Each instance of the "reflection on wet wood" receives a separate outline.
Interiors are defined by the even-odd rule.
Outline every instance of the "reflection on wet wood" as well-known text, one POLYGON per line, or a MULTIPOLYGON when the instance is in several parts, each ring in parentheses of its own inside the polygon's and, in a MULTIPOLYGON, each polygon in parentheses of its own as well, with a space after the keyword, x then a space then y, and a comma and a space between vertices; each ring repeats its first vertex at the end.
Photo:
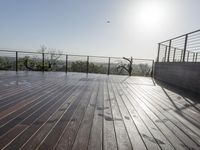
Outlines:
POLYGON ((35 72, 10 72, 2 71, 0 74, 0 149, 19 149, 28 150, 35 149, 61 149, 84 150, 88 149, 95 150, 101 149, 110 150, 148 149, 152 150, 161 149, 200 149, 200 111, 199 96, 187 96, 187 94, 182 95, 174 89, 166 88, 164 86, 156 84, 151 78, 145 77, 110 76, 97 74, 65 73, 52 72, 47 73, 35 72))

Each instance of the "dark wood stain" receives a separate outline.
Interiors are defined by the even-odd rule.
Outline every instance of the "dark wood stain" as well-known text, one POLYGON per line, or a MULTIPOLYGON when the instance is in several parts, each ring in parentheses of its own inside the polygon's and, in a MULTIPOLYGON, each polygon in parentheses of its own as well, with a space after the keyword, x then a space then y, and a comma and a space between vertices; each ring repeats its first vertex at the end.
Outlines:
POLYGON ((200 148, 200 104, 197 99, 186 97, 187 91, 184 96, 174 90, 166 89, 161 85, 154 85, 151 78, 145 77, 133 77, 119 76, 92 74, 72 73, 44 72, 46 73, 36 72, 18 72, 0 71, 0 149, 20 149, 24 150, 41 149, 45 149, 92 150, 92 149, 99 150, 138 149, 189 149, 196 150, 200 148))

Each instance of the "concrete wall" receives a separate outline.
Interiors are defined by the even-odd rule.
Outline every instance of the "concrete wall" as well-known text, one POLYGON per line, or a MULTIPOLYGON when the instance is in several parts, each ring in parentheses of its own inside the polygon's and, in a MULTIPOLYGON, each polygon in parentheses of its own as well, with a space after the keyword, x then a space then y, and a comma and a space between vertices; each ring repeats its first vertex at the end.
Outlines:
POLYGON ((155 70, 154 75, 155 79, 166 82, 167 83, 176 86, 180 88, 183 88, 197 93, 200 94, 200 62, 197 63, 189 62, 182 63, 178 62, 156 62, 155 65, 155 70))

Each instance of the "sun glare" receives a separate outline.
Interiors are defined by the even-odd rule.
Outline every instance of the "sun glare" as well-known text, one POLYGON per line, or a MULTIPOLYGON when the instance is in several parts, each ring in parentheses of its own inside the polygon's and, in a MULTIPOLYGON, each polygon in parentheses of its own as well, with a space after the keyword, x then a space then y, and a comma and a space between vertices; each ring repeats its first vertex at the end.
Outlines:
POLYGON ((157 30, 157 29, 163 25, 166 15, 166 6, 162 3, 157 2, 159 1, 140 1, 134 5, 131 9, 132 9, 130 13, 129 11, 130 19, 129 17, 132 28, 134 26, 138 29, 149 31, 157 30))

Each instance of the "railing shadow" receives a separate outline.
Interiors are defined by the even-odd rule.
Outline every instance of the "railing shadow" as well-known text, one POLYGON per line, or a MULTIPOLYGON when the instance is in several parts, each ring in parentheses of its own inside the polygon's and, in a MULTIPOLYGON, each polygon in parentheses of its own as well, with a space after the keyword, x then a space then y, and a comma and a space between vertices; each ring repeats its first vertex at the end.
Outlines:
POLYGON ((189 122, 199 129, 200 129, 200 125, 195 120, 197 119, 198 121, 198 118, 194 119, 193 117, 193 119, 188 116, 187 118, 186 114, 182 111, 185 109, 191 107, 189 108, 193 108, 199 113, 200 113, 200 109, 197 107, 195 106, 199 104, 200 104, 199 99, 199 95, 198 95, 195 93, 194 93, 187 91, 179 89, 175 87, 172 87, 172 86, 165 83, 156 81, 156 83, 160 86, 162 90, 165 94, 175 109, 174 112, 175 112, 189 122), (177 105, 174 100, 175 99, 171 97, 166 90, 167 89, 177 94, 182 95, 179 97, 181 97, 183 101, 185 101, 187 105, 182 106, 184 107, 177 106, 177 105), (187 99, 189 99, 193 102, 191 102, 187 99))
POLYGON ((128 76, 126 77, 119 82, 124 83, 137 85, 152 86, 156 86, 156 84, 153 78, 151 77, 146 78, 147 81, 147 78, 149 83, 146 83, 142 81, 138 81, 134 80, 134 76, 128 76), (131 79, 129 82, 128 79, 131 79), (134 82, 135 81, 137 82, 134 82))
POLYGON ((169 84, 162 81, 154 80, 156 82, 154 83, 162 87, 178 94, 182 96, 181 97, 185 99, 187 102, 193 104, 187 100, 187 98, 191 100, 191 102, 192 100, 194 104, 200 104, 200 94, 190 91, 189 91, 185 89, 183 89, 179 87, 172 85, 169 84))

